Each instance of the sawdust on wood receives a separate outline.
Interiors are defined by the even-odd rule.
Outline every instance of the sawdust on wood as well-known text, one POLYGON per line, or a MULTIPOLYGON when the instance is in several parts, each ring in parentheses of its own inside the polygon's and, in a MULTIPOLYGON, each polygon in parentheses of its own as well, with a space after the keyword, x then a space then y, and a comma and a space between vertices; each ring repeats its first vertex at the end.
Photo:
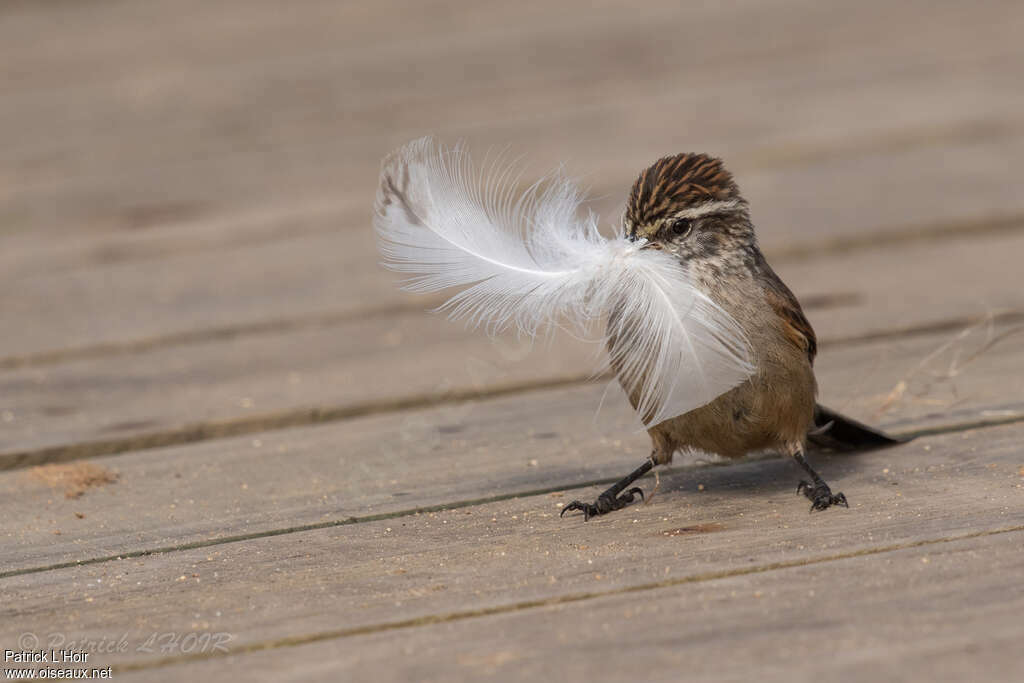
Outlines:
POLYGON ((117 473, 92 463, 84 462, 61 464, 48 464, 31 468, 30 474, 55 489, 59 488, 63 489, 65 497, 70 499, 79 497, 89 489, 106 485, 115 482, 118 477, 117 473))

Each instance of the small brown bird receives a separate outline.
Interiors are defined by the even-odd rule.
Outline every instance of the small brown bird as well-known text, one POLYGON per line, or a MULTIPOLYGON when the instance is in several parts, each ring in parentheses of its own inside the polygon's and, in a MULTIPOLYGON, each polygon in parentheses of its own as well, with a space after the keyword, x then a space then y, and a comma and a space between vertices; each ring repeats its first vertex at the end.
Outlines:
MULTIPOLYGON (((647 248, 665 251, 684 263, 695 284, 738 322, 750 341, 756 371, 747 380, 703 406, 649 427, 654 451, 643 465, 600 495, 593 503, 571 502, 561 511, 581 510, 586 518, 622 508, 644 494, 639 487, 626 488, 655 466, 670 462, 676 450, 694 449, 733 458, 770 448, 792 456, 810 479, 800 481, 797 490, 811 500, 811 510, 822 510, 834 505, 848 506, 844 493, 835 493, 807 462, 805 448, 809 437, 833 447, 875 447, 895 443, 894 439, 815 404, 817 388, 813 367, 817 346, 815 333, 795 296, 770 267, 759 248, 745 199, 721 161, 703 154, 680 154, 661 159, 640 174, 633 186, 624 217, 624 231, 632 240, 645 239, 647 248)), ((625 386, 634 408, 638 408, 638 394, 625 386)))
POLYGON ((517 196, 513 170, 491 167, 478 174, 462 147, 449 149, 423 138, 406 145, 384 161, 375 208, 375 225, 387 267, 412 276, 404 286, 419 293, 461 288, 442 308, 492 332, 512 327, 527 336, 565 320, 587 334, 591 320, 607 320, 605 341, 611 366, 653 439, 653 452, 643 465, 589 503, 574 500, 561 511, 581 510, 585 519, 624 507, 644 493, 630 485, 656 465, 670 462, 676 450, 695 449, 734 458, 759 450, 776 449, 793 457, 810 478, 797 486, 817 510, 848 503, 842 493, 834 494, 803 455, 808 439, 835 447, 870 447, 895 443, 891 438, 815 404, 815 335, 797 300, 768 265, 757 244, 746 201, 719 160, 695 153, 665 157, 643 172, 634 184, 623 220, 612 240, 600 235, 594 214, 580 217, 581 194, 570 180, 556 176, 517 196))

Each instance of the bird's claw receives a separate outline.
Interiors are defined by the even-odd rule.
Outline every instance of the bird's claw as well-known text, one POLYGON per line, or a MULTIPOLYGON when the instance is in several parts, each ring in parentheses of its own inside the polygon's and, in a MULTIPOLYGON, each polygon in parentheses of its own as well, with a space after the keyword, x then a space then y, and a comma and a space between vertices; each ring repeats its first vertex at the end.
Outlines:
POLYGON ((575 500, 563 507, 560 517, 568 511, 581 510, 584 515, 584 520, 588 521, 590 517, 602 515, 625 507, 634 501, 638 494, 643 501, 645 496, 641 488, 634 487, 616 497, 610 495, 602 494, 591 504, 575 500))
POLYGON ((578 500, 574 500, 561 509, 560 518, 568 511, 579 510, 583 511, 585 521, 591 517, 601 514, 595 505, 584 503, 578 500))
POLYGON ((840 506, 848 508, 849 506, 845 495, 841 492, 833 495, 829 487, 823 483, 819 485, 813 485, 805 481, 800 481, 797 487, 797 493, 803 493, 812 503, 810 512, 826 509, 834 505, 840 506))

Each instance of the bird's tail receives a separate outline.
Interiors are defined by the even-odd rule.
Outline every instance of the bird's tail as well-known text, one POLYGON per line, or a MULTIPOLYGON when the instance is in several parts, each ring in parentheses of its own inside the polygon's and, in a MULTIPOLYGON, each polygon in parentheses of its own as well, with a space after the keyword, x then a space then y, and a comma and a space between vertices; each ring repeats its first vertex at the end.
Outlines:
POLYGON ((815 408, 815 427, 808 435, 808 440, 816 446, 834 450, 869 450, 891 446, 910 440, 892 436, 847 417, 819 404, 815 408))

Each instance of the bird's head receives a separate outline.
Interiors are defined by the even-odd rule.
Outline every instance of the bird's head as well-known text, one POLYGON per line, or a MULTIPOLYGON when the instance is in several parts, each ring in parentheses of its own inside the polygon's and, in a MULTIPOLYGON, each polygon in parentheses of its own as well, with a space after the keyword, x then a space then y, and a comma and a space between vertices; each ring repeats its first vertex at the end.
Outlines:
POLYGON ((748 207, 731 175, 720 160, 703 154, 684 154, 662 158, 641 173, 634 183, 623 220, 626 235, 633 240, 645 239, 648 247, 664 250, 685 261, 697 259, 713 260, 756 249, 756 242, 749 218, 748 207))

